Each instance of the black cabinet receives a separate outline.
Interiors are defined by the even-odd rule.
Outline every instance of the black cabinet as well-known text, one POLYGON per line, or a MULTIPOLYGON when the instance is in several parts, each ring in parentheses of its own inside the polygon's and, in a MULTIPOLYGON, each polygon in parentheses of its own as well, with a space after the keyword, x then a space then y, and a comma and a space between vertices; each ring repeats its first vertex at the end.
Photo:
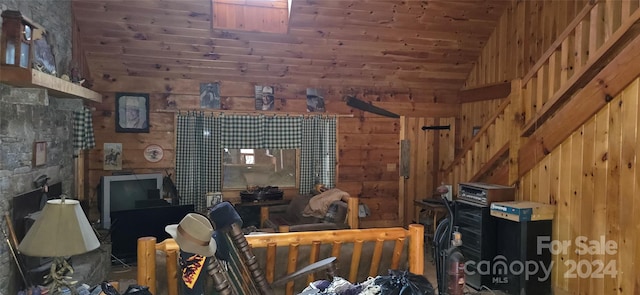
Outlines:
POLYGON ((466 273, 466 282, 468 286, 478 290, 483 286, 492 286, 492 277, 489 272, 482 268, 487 262, 491 262, 495 257, 496 253, 496 219, 490 215, 490 208, 485 206, 474 205, 457 200, 454 226, 458 226, 458 230, 462 236, 462 243, 461 250, 467 262, 466 273))
POLYGON ((537 247, 539 237, 544 237, 547 241, 551 238, 552 230, 552 220, 546 220, 517 222, 495 217, 496 221, 497 232, 496 253, 505 264, 506 268, 496 267, 498 271, 493 275, 494 279, 493 290, 500 290, 513 295, 551 295, 551 254, 548 247, 541 247, 539 253, 537 247), (524 266, 524 270, 520 269, 520 265, 524 266))
POLYGON ((141 237, 150 236, 156 237, 158 242, 171 237, 165 231, 166 226, 172 224, 177 224, 189 213, 194 212, 194 205, 181 205, 177 206, 165 206, 117 211, 111 212, 111 218, 112 222, 111 229, 112 254, 118 259, 127 263, 132 263, 136 261, 137 257, 137 239, 141 237))

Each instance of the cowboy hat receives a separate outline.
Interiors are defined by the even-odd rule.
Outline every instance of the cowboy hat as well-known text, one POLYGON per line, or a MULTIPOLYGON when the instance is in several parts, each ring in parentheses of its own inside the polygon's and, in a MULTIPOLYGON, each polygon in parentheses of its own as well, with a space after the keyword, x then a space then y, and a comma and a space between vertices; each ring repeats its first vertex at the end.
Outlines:
POLYGON ((306 93, 307 97, 311 96, 312 97, 320 97, 318 90, 315 88, 307 88, 306 93))
POLYGON ((216 249, 216 244, 212 236, 213 232, 213 228, 208 218, 200 214, 194 213, 189 213, 177 224, 169 225, 165 227, 165 231, 174 238, 179 246, 183 251, 209 257, 215 255, 216 249))
POLYGON ((265 94, 273 94, 273 88, 269 86, 264 86, 262 89, 262 93, 265 94))

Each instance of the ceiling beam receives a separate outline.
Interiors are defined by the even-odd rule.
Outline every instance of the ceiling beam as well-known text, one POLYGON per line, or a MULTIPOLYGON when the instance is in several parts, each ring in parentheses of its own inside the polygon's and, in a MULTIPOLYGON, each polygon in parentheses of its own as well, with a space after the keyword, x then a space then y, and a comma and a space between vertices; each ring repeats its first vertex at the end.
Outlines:
POLYGON ((466 103, 473 102, 496 99, 505 98, 510 94, 511 90, 511 82, 502 82, 493 84, 484 85, 477 87, 465 89, 460 91, 458 95, 461 103, 466 103))

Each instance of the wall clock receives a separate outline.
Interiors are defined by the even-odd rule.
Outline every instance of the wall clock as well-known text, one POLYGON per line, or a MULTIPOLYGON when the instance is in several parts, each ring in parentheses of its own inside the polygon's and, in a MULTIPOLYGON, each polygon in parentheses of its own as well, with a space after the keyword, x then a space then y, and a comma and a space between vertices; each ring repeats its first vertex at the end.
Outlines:
POLYGON ((161 146, 154 144, 147 146, 144 151, 144 156, 146 160, 153 163, 158 162, 163 159, 163 149, 161 146))

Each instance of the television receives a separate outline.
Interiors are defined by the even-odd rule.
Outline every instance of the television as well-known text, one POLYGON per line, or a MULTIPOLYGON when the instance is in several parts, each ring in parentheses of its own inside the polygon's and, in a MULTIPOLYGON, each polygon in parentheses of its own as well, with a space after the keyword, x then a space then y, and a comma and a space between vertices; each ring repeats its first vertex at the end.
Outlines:
POLYGON ((111 213, 114 212, 139 208, 141 203, 147 203, 152 200, 158 206, 163 202, 170 206, 170 204, 161 199, 162 193, 162 189, 163 175, 159 174, 135 174, 125 175, 103 176, 100 183, 101 187, 99 190, 100 194, 99 199, 101 219, 100 220, 103 229, 110 229, 111 225, 111 213))

